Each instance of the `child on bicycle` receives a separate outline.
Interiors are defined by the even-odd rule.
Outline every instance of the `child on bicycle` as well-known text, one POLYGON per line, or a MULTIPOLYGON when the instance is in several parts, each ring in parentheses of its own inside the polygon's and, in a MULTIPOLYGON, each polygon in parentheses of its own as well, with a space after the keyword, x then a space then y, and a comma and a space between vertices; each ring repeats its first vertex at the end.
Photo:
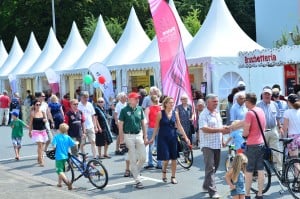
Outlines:
POLYGON ((225 178, 227 183, 230 187, 230 193, 233 199, 244 199, 245 197, 245 182, 244 171, 245 171, 248 160, 246 156, 243 154, 237 154, 234 159, 232 165, 231 169, 226 173, 225 178))
POLYGON ((23 134, 23 128, 25 125, 28 129, 29 126, 23 121, 18 118, 19 114, 18 112, 14 111, 11 114, 12 119, 10 123, 11 129, 12 127, 12 132, 11 136, 14 149, 15 153, 15 160, 19 160, 20 158, 20 153, 21 145, 23 134))
POLYGON ((67 135, 67 134, 69 127, 66 123, 63 123, 59 125, 59 132, 53 139, 52 144, 55 148, 55 157, 56 171, 58 175, 58 182, 57 186, 62 188, 62 181, 67 185, 69 190, 72 190, 72 182, 68 180, 64 172, 65 170, 65 165, 68 158, 68 156, 69 148, 74 146, 75 144, 71 137, 67 135))

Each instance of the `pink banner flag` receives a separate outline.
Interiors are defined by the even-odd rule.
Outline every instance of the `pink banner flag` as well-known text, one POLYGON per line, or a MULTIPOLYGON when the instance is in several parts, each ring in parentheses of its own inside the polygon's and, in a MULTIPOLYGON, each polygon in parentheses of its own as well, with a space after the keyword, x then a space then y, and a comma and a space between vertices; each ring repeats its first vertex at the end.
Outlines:
POLYGON ((184 50, 179 28, 177 24, 176 19, 171 9, 165 0, 148 0, 150 7, 154 23, 155 30, 156 32, 159 50, 161 71, 162 87, 163 94, 174 98, 176 105, 178 104, 180 99, 181 95, 186 94, 189 98, 189 102, 193 104, 191 88, 189 77, 188 67, 186 62, 184 50))

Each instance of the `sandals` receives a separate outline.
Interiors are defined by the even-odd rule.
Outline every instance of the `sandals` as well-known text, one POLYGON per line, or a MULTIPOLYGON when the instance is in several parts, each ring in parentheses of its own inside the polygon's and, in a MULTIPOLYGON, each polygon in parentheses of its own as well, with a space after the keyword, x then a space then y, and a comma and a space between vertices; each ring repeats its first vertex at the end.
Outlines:
POLYGON ((125 170, 124 177, 130 177, 130 170, 125 170))
POLYGON ((178 182, 174 176, 172 176, 171 179, 171 183, 173 184, 177 184, 178 182))
POLYGON ((143 189, 144 187, 142 183, 140 182, 139 182, 134 186, 138 189, 143 189))
POLYGON ((164 170, 163 169, 162 173, 164 177, 162 177, 162 181, 166 183, 167 181, 166 175, 166 171, 164 170))
POLYGON ((61 188, 63 186, 61 184, 57 184, 57 187, 61 188))

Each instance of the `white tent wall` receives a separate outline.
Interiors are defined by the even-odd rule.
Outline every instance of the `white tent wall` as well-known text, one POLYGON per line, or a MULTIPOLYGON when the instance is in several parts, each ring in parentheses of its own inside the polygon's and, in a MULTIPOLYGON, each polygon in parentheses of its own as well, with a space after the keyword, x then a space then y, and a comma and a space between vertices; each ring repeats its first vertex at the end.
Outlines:
POLYGON ((1 67, 5 61, 8 55, 8 54, 6 50, 2 40, 0 40, 0 69, 1 67))

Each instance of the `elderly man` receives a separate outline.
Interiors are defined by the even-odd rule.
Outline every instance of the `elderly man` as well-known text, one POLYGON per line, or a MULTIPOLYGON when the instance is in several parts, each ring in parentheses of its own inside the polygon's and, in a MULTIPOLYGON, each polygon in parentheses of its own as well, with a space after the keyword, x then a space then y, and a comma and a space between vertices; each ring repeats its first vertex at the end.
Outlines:
POLYGON ((86 91, 82 91, 81 94, 81 99, 78 105, 78 109, 83 113, 85 119, 84 124, 85 128, 85 134, 83 134, 82 141, 80 147, 82 153, 84 153, 84 148, 86 140, 86 136, 91 144, 91 147, 93 158, 97 158, 96 152, 95 137, 95 132, 99 131, 98 130, 96 124, 95 110, 92 104, 88 101, 89 97, 89 93, 86 91))
POLYGON ((3 95, 0 96, 0 125, 2 125, 3 121, 3 117, 5 120, 5 125, 7 126, 9 122, 9 109, 11 101, 10 96, 9 98, 8 93, 5 89, 3 92, 3 95))
POLYGON ((119 118, 119 131, 120 141, 121 145, 125 143, 128 148, 128 156, 130 163, 130 169, 134 179, 136 182, 136 188, 140 189, 145 188, 139 178, 141 169, 146 159, 146 150, 145 146, 148 142, 147 137, 146 126, 144 121, 145 117, 142 107, 138 106, 139 96, 137 93, 132 92, 128 96, 129 101, 127 106, 122 109, 119 118))
POLYGON ((200 139, 200 146, 203 153, 205 168, 205 176, 202 188, 205 192, 207 191, 211 198, 219 198, 220 196, 217 191, 215 180, 215 174, 218 168, 220 161, 222 142, 222 138, 223 134, 228 134, 230 131, 230 129, 222 124, 222 119, 218 110, 217 109, 219 101, 217 95, 213 94, 208 94, 206 97, 207 106, 201 113, 199 119, 200 139))
MULTIPOLYGON (((270 129, 270 131, 265 132, 265 135, 268 146, 269 146, 280 151, 279 139, 280 137, 279 133, 283 134, 283 130, 282 127, 280 123, 280 111, 277 104, 273 101, 271 101, 272 93, 272 91, 270 87, 264 87, 262 93, 262 100, 256 104, 256 105, 262 109, 263 109, 265 115, 266 121, 266 129, 270 129)), ((282 160, 281 158, 281 154, 277 152, 273 152, 273 160, 278 170, 281 170, 282 160)))

